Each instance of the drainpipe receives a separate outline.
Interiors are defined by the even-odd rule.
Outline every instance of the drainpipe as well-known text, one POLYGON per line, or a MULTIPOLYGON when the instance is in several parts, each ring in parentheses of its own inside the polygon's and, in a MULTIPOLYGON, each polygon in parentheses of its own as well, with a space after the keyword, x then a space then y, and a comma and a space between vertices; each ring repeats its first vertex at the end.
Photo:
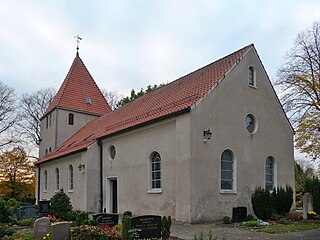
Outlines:
POLYGON ((37 189, 37 204, 39 204, 40 198, 40 178, 41 174, 40 173, 40 168, 38 164, 37 166, 38 172, 38 176, 37 177, 38 181, 37 186, 38 184, 37 189))
POLYGON ((99 153, 100 161, 100 212, 103 212, 103 145, 100 139, 99 140, 98 138, 97 143, 99 147, 99 149, 100 155, 99 153))

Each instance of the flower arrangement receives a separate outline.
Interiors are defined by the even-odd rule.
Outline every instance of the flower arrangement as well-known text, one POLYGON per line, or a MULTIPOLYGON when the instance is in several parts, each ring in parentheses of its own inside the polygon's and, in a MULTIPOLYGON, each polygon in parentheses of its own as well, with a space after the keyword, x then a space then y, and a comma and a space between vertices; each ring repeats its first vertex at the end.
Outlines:
POLYGON ((315 219, 317 216, 317 214, 313 211, 308 211, 307 215, 308 219, 315 219))

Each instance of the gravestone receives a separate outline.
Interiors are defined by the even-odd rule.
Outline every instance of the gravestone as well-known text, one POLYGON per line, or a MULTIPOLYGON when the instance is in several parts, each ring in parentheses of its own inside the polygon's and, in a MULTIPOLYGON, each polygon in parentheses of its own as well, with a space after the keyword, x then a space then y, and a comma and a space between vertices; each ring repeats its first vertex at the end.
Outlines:
POLYGON ((43 239, 43 238, 48 232, 51 224, 49 218, 45 217, 44 217, 37 219, 34 224, 33 231, 34 236, 38 239, 43 239))
POLYGON ((110 227, 112 227, 118 224, 119 215, 117 214, 98 213, 97 214, 93 214, 93 219, 97 221, 99 225, 101 224, 105 224, 109 226, 110 227))
POLYGON ((41 200, 43 201, 39 201, 38 206, 39 204, 39 212, 41 216, 45 216, 49 214, 50 212, 50 201, 48 200, 41 200))
POLYGON ((306 220, 308 219, 308 213, 309 211, 313 211, 313 197, 311 193, 305 193, 303 197, 303 219, 306 220))
POLYGON ((21 206, 21 207, 17 209, 17 217, 18 219, 29 218, 37 218, 39 214, 39 210, 36 208, 32 206, 21 206))
POLYGON ((53 224, 52 227, 52 240, 69 240, 71 239, 70 226, 70 222, 58 222, 60 223, 53 224))
POLYGON ((161 236, 161 216, 153 215, 143 215, 145 216, 140 216, 131 218, 131 228, 133 229, 137 229, 141 230, 139 233, 140 239, 160 238, 161 236))
POLYGON ((245 207, 235 207, 237 208, 233 208, 232 219, 233 222, 241 222, 246 220, 247 216, 247 208, 245 207))

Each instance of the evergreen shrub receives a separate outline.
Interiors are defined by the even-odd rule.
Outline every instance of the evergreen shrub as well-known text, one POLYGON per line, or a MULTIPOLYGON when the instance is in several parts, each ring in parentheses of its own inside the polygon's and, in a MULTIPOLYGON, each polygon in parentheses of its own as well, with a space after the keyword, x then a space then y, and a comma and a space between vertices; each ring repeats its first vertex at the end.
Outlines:
POLYGON ((272 204, 269 190, 264 189, 260 187, 257 187, 251 198, 252 202, 253 210, 255 214, 259 219, 264 220, 270 219, 272 214, 272 204))
POLYGON ((304 183, 304 192, 309 192, 312 194, 313 198, 313 209, 319 216, 320 214, 320 179, 318 178, 315 178, 311 179, 306 179, 304 183))
POLYGON ((64 193, 63 189, 62 189, 54 195, 50 200, 51 206, 51 212, 58 218, 60 218, 64 220, 64 218, 67 218, 69 213, 71 212, 73 207, 72 207, 70 199, 67 195, 68 194, 64 193))

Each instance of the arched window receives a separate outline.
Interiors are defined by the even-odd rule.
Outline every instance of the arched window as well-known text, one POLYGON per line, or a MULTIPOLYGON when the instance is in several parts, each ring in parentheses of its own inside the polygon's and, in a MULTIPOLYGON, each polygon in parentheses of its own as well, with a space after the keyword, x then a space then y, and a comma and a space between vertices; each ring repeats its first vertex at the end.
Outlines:
POLYGON ((255 80, 254 71, 254 67, 250 66, 248 70, 248 82, 250 86, 255 86, 255 80))
POLYGON ((275 161, 273 157, 269 156, 266 160, 265 167, 265 177, 266 189, 270 191, 275 187, 275 161))
POLYGON ((151 189, 161 189, 162 186, 161 181, 161 158, 159 153, 157 152, 153 152, 150 157, 151 165, 151 189))
POLYGON ((48 153, 48 149, 45 149, 45 157, 48 153))
POLYGON ((49 153, 52 151, 50 146, 49 149, 49 153))
POLYGON ((44 172, 44 184, 43 188, 44 186, 43 190, 46 191, 47 191, 48 183, 48 177, 46 169, 44 172))
POLYGON ((56 175, 56 190, 58 191, 60 188, 60 181, 59 170, 57 167, 55 171, 56 175))
POLYGON ((74 114, 70 113, 69 112, 68 119, 68 124, 70 125, 74 125, 74 114))
POLYGON ((232 151, 230 150, 226 150, 222 153, 221 158, 221 187, 220 185, 221 190, 234 190, 234 155, 232 151))
POLYGON ((74 175, 73 166, 71 165, 69 165, 68 174, 69 172, 69 182, 68 186, 69 190, 73 190, 74 179, 74 175))

